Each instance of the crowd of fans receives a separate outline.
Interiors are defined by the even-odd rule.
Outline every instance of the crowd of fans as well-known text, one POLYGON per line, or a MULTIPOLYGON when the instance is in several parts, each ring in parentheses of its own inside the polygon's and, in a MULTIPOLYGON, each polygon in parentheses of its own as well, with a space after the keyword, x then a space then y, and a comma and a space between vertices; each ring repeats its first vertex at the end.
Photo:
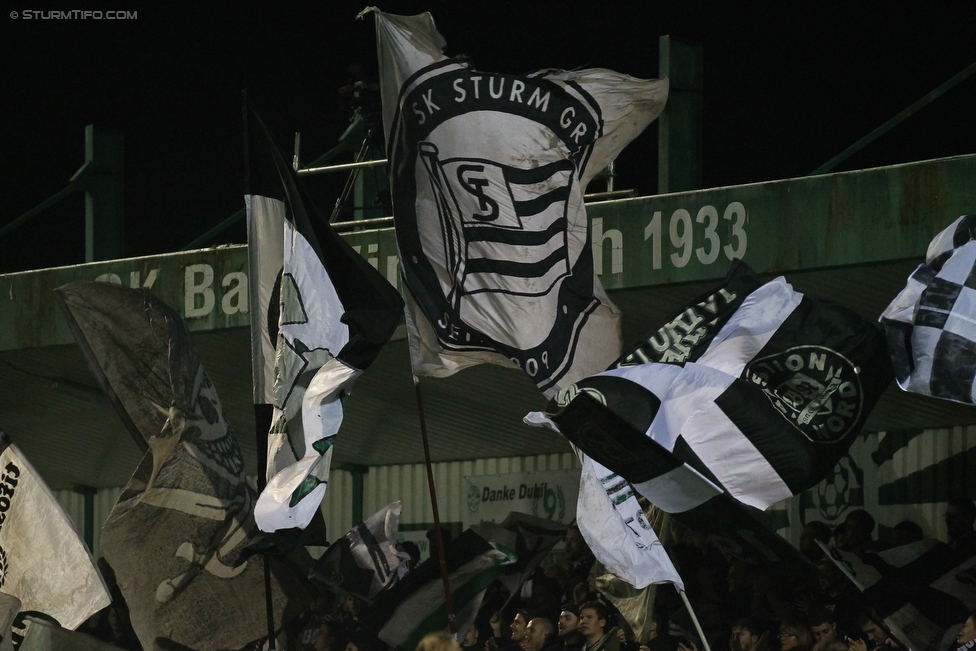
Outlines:
MULTIPOLYGON (((613 580, 594 557, 577 528, 569 527, 561 557, 549 556, 517 594, 509 594, 499 581, 488 588, 473 624, 458 632, 458 642, 449 636, 428 636, 417 648, 422 651, 648 651, 704 651, 706 644, 713 651, 909 651, 885 626, 883 619, 866 607, 861 594, 817 543, 868 555, 923 539, 922 529, 911 521, 898 524, 884 544, 875 538, 875 519, 865 510, 854 510, 836 528, 815 520, 804 525, 798 548, 818 569, 807 582, 796 576, 777 576, 724 554, 705 536, 669 520, 660 536, 684 583, 698 625, 671 583, 648 587, 651 606, 635 618, 629 609, 630 621, 641 620, 635 628, 619 613, 606 582, 613 580)), ((288 651, 388 651, 388 647, 360 625, 358 617, 366 603, 356 597, 323 593, 289 635, 288 651)), ((949 501, 945 514, 949 546, 964 556, 976 556, 976 505, 969 499, 949 501)), ((976 621, 970 613, 953 644, 943 651, 976 651, 976 621)), ((419 562, 419 550, 407 542, 403 550, 411 555, 411 566, 419 562)))

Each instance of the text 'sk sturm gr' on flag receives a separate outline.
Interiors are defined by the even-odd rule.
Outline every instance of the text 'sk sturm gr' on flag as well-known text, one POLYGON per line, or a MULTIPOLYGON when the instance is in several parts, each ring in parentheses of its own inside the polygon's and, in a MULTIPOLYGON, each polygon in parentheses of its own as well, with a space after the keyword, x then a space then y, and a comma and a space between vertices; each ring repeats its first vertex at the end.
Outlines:
MULTIPOLYGON (((385 133, 412 368, 415 376, 447 377, 472 364, 491 363, 521 368, 547 396, 607 367, 620 353, 619 311, 608 298, 594 271, 583 194, 589 182, 662 112, 668 93, 668 80, 641 80, 606 69, 549 70, 523 76, 483 72, 442 54, 446 43, 429 14, 397 16, 369 8, 375 19, 385 133)), ((640 587, 659 580, 679 580, 626 483, 589 459, 584 459, 581 484, 593 488, 592 500, 580 502, 581 530, 600 560, 640 587), (595 531, 612 532, 620 548, 604 554, 594 540, 595 531)))

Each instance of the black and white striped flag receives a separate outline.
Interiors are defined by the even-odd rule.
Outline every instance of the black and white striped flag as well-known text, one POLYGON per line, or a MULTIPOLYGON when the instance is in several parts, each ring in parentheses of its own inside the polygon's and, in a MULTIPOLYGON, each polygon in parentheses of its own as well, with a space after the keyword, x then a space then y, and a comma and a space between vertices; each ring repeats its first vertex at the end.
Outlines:
POLYGON ((911 274, 904 289, 885 310, 880 318, 887 331, 888 346, 899 386, 904 390, 969 404, 976 403, 976 257, 976 215, 963 215, 930 241, 925 262, 911 274))
POLYGON ((761 285, 745 263, 735 263, 725 283, 684 310, 623 357, 611 370, 580 382, 555 396, 545 414, 586 454, 623 476, 641 493, 664 510, 705 525, 707 531, 723 535, 718 516, 701 517, 719 504, 742 504, 762 510, 819 482, 846 452, 892 375, 880 330, 845 308, 796 293, 782 277, 761 285))
POLYGON ((952 643, 959 628, 976 606, 976 556, 965 557, 956 553, 944 543, 928 539, 873 554, 855 554, 821 546, 838 567, 861 591, 865 600, 885 622, 892 634, 913 651, 939 651, 956 647, 952 643))
POLYGON ((429 14, 398 16, 370 9, 375 18, 383 111, 400 265, 406 292, 408 338, 414 375, 445 377, 475 363, 516 364, 548 395, 606 366, 620 353, 619 312, 607 296, 594 272, 583 194, 589 181, 604 168, 662 112, 668 91, 668 80, 641 80, 608 70, 546 71, 528 76, 480 72, 442 54, 445 42, 429 14))
POLYGON ((255 404, 272 404, 275 412, 268 437, 267 484, 255 505, 255 520, 263 532, 306 527, 318 511, 328 483, 333 442, 343 418, 342 397, 350 393, 355 380, 368 367, 398 326, 404 305, 396 289, 355 251, 317 214, 292 169, 285 162, 265 124, 251 106, 247 104, 248 148, 248 186, 249 256, 252 284, 252 360, 255 404))

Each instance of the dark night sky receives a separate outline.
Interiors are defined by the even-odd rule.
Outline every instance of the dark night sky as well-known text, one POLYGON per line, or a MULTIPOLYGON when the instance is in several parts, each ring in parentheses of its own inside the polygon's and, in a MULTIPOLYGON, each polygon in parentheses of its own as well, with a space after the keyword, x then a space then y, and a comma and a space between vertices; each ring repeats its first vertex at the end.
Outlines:
MULTIPOLYGON (((370 79, 376 68, 373 22, 353 20, 364 4, 340 0, 258 9, 236 3, 156 3, 150 8, 114 3, 108 8, 89 3, 82 8, 138 10, 136 20, 25 20, 2 13, 0 80, 0 227, 65 186, 84 159, 83 128, 89 123, 121 129, 125 136, 126 256, 175 251, 239 209, 243 203, 242 90, 245 86, 289 155, 294 131, 303 133, 303 160, 309 160, 331 147, 348 122, 338 107, 338 88, 351 81, 350 64, 361 63, 370 79)), ((704 180, 706 187, 803 176, 976 60, 976 3, 598 3, 581 10, 574 2, 397 2, 380 7, 396 14, 430 10, 448 43, 447 54, 470 54, 478 69, 517 73, 544 67, 608 67, 639 77, 657 77, 659 35, 670 34, 704 44, 704 180)), ((841 169, 854 169, 975 152, 976 75, 846 163, 841 169)), ((83 200, 79 194, 0 240, 0 273, 83 262, 83 200)), ((621 158, 622 185, 650 194, 656 187, 656 132, 652 126, 621 158)), ((243 223, 212 243, 244 242, 243 223)), ((322 209, 335 200, 332 187, 318 187, 322 209)))

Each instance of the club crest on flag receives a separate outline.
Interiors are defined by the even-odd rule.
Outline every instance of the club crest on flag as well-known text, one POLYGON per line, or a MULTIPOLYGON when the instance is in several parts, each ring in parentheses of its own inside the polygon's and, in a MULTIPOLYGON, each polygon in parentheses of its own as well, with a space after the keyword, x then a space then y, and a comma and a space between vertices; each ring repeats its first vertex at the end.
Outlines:
POLYGON ((395 132, 391 140, 392 179, 400 251, 406 282, 446 351, 498 351, 527 372, 544 390, 568 370, 585 324, 603 302, 596 295, 580 173, 603 130, 599 107, 590 96, 569 85, 550 78, 481 73, 446 59, 419 72, 401 88, 395 132))
POLYGON ((743 378, 757 384, 779 412, 813 443, 834 443, 843 439, 859 420, 863 407, 863 397, 858 368, 849 360, 838 352, 823 346, 810 345, 794 347, 752 360, 743 370, 743 378))

